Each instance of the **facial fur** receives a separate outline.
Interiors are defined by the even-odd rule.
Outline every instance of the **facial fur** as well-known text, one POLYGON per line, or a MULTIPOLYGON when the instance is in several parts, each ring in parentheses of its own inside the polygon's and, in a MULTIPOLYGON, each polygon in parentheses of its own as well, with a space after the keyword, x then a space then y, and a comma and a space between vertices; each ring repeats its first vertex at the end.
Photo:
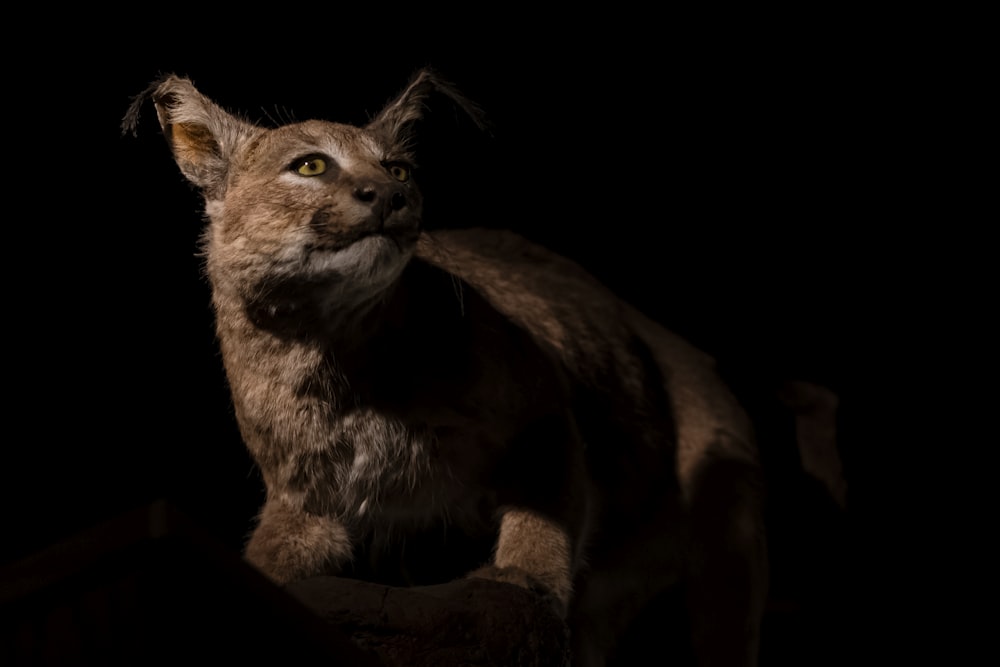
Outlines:
POLYGON ((421 196, 411 177, 412 160, 406 153, 395 152, 368 131, 338 124, 312 121, 258 134, 233 156, 239 170, 230 175, 223 196, 206 204, 211 223, 204 242, 209 272, 220 286, 225 285, 247 302, 249 307, 261 312, 285 310, 294 302, 298 312, 316 309, 315 317, 322 319, 332 309, 350 312, 376 300, 398 276, 412 254, 421 224, 421 196))

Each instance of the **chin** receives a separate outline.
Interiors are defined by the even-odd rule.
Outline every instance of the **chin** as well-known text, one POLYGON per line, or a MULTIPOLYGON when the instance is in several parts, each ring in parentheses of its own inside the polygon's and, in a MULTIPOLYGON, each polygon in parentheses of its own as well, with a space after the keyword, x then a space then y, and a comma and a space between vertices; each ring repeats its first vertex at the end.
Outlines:
POLYGON ((386 288, 396 280, 414 253, 415 243, 407 241, 402 242, 386 235, 375 234, 365 237, 344 248, 333 250, 313 251, 309 261, 309 272, 318 278, 328 276, 339 282, 344 281, 352 283, 358 288, 378 291, 386 288))

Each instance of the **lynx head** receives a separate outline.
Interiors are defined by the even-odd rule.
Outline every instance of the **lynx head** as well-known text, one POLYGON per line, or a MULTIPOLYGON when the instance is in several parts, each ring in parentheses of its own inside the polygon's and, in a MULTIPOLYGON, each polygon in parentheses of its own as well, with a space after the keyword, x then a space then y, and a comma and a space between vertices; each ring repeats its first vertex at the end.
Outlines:
POLYGON ((200 93, 189 79, 168 74, 135 98, 123 122, 123 129, 135 131, 141 105, 151 97, 160 125, 182 174, 203 193, 208 223, 203 242, 207 271, 218 298, 237 298, 250 313, 276 315, 293 309, 299 317, 307 307, 313 317, 359 310, 374 302, 392 285, 413 253, 422 222, 422 196, 413 176, 415 121, 422 119, 428 98, 436 92, 447 96, 482 126, 480 111, 433 71, 419 70, 402 92, 362 127, 314 119, 267 129, 228 112, 200 93))

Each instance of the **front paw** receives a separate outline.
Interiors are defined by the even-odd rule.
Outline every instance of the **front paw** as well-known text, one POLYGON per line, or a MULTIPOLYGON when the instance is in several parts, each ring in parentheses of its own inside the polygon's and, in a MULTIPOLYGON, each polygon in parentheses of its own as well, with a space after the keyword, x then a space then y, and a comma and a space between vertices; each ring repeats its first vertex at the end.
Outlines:
POLYGON ((512 584, 533 592, 546 600, 561 618, 565 617, 567 610, 568 602, 540 580, 522 568, 514 567, 500 567, 491 564, 479 568, 469 573, 468 577, 485 579, 512 584))
POLYGON ((260 521, 247 544, 244 555, 246 560, 273 581, 279 585, 323 574, 333 574, 350 558, 351 546, 346 530, 341 523, 331 517, 309 514, 283 506, 265 506, 260 516, 260 521))

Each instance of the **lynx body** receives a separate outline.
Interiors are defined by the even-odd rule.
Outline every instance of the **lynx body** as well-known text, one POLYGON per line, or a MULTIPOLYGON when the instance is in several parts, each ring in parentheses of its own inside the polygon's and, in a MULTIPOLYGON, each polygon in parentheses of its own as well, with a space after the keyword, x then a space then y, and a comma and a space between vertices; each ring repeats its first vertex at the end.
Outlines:
POLYGON ((478 109, 432 72, 424 69, 364 128, 316 120, 265 129, 222 110, 182 77, 164 76, 136 99, 124 123, 134 128, 142 101, 151 97, 180 171, 203 192, 208 222, 202 246, 217 319, 217 333, 241 433, 264 477, 267 495, 245 558, 278 583, 349 571, 358 560, 439 524, 473 537, 489 536, 489 548, 468 575, 515 583, 549 597, 571 628, 575 665, 602 665, 634 618, 662 592, 681 586, 690 614, 692 645, 700 664, 754 665, 768 578, 760 475, 751 424, 715 371, 712 359, 630 307, 576 265, 512 233, 482 229, 430 232, 423 230, 421 195, 413 178, 412 132, 430 95, 443 95, 478 119, 478 109))

